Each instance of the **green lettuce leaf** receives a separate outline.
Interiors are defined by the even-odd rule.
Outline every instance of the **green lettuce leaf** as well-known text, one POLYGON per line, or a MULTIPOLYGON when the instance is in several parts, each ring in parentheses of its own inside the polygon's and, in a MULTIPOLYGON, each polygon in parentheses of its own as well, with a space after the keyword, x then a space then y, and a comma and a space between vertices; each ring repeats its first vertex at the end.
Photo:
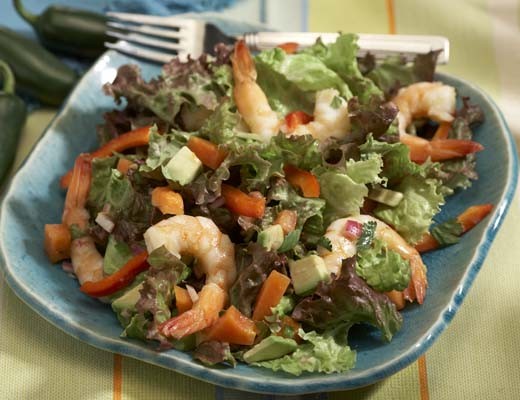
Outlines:
POLYGON ((385 339, 389 341, 402 325, 402 318, 393 304, 386 295, 375 291, 361 278, 355 273, 355 257, 343 261, 340 275, 329 283, 320 282, 312 296, 307 297, 298 303, 292 313, 292 317, 316 329, 324 330, 336 327, 340 324, 344 323, 350 326, 357 323, 367 323, 379 328, 385 339))
POLYGON ((121 335, 121 337, 133 338, 141 340, 146 340, 147 334, 148 329, 150 321, 146 318, 144 314, 140 313, 135 313, 131 318, 129 323, 125 327, 121 335))
POLYGON ((383 161, 381 155, 376 153, 370 153, 365 155, 361 160, 357 161, 350 159, 346 164, 346 172, 353 181, 359 184, 380 184, 384 180, 378 175, 381 173, 383 166, 383 161))
POLYGON ((92 180, 88 199, 88 203, 94 216, 104 208, 106 204, 110 205, 112 214, 117 214, 123 212, 130 207, 134 200, 134 193, 129 179, 115 168, 117 164, 117 157, 109 157, 105 158, 94 159, 92 163, 92 180))
POLYGON ((359 48, 357 44, 357 35, 351 34, 341 34, 334 43, 326 45, 320 40, 313 46, 308 49, 304 50, 305 53, 310 54, 321 60, 326 66, 337 73, 347 84, 354 95, 358 97, 361 103, 367 103, 374 98, 382 98, 384 93, 369 79, 364 77, 360 71, 357 62, 357 53, 359 48))
POLYGON ((298 376, 305 372, 333 373, 340 372, 344 372, 354 367, 356 360, 356 352, 350 349, 350 347, 345 345, 339 345, 335 340, 333 336, 326 334, 321 335, 313 331, 307 333, 300 329, 299 334, 306 343, 300 345, 293 353, 277 359, 254 363, 252 365, 269 368, 275 371, 281 370, 294 375, 298 376))
POLYGON ((236 133, 235 129, 240 120, 240 116, 236 111, 235 107, 231 98, 225 98, 217 107, 213 113, 206 119, 199 131, 200 135, 207 137, 212 142, 218 144, 224 144, 233 143, 236 139, 236 133))
POLYGON ((105 93, 114 97, 117 103, 121 103, 124 97, 127 102, 126 110, 131 110, 134 114, 153 114, 165 123, 167 128, 177 127, 176 118, 184 104, 188 104, 202 107, 208 110, 214 110, 218 104, 221 96, 230 93, 231 81, 230 67, 225 65, 217 65, 208 60, 207 56, 203 55, 198 59, 188 59, 185 63, 176 58, 169 63, 164 65, 160 76, 149 81, 145 81, 138 66, 129 64, 120 67, 114 81, 104 86, 105 93))
POLYGON ((283 296, 279 303, 274 307, 271 308, 272 314, 273 316, 277 318, 281 318, 284 316, 289 314, 293 309, 295 305, 295 303, 292 297, 288 296, 283 296))
POLYGON ((295 110, 302 110, 312 115, 315 101, 315 92, 324 89, 333 88, 337 89, 340 95, 346 99, 350 98, 351 94, 348 87, 339 76, 316 57, 310 54, 301 53, 289 55, 279 48, 263 51, 254 58, 258 74, 257 82, 267 96, 272 108, 283 115, 295 110))
POLYGON ((367 249, 371 247, 374 240, 375 235, 377 227, 377 222, 372 220, 365 223, 363 223, 361 233, 359 237, 356 242, 356 247, 358 251, 367 249))
MULTIPOLYGON (((476 158, 474 154, 470 154, 462 158, 451 160, 447 160, 440 163, 440 170, 437 177, 443 181, 444 185, 452 189, 461 188, 465 189, 471 186, 471 181, 478 179, 478 175, 476 171, 476 158)), ((482 109, 477 105, 471 104, 468 97, 462 97, 463 106, 457 111, 457 115, 452 124, 452 128, 449 133, 449 138, 458 139, 471 140, 473 135, 472 128, 481 124, 484 120, 484 115, 482 109)))
POLYGON ((104 257, 103 266, 105 274, 110 275, 114 273, 118 270, 132 258, 132 252, 128 244, 124 242, 119 241, 112 235, 110 235, 108 241, 104 257))
POLYGON ((357 257, 356 273, 364 279, 371 287, 380 292, 384 292, 394 290, 402 291, 408 286, 411 275, 411 271, 409 261, 405 260, 396 252, 384 245, 382 241, 375 239, 370 247, 358 250, 357 257))
POLYGON ((151 252, 147 260, 151 267, 145 272, 139 299, 135 305, 135 310, 131 311, 131 318, 129 323, 125 328, 123 336, 134 338, 156 340, 160 342, 161 346, 168 348, 172 345, 158 330, 158 325, 172 317, 171 310, 172 303, 174 299, 173 290, 174 285, 178 283, 188 275, 189 271, 185 264, 178 258, 173 255, 163 246, 151 252))
POLYGON ((167 164, 168 161, 180 150, 183 145, 175 134, 159 134, 155 125, 150 131, 150 136, 148 150, 148 155, 145 161, 145 164, 140 167, 141 170, 148 172, 152 171, 167 164))
POLYGON ((293 210, 297 212, 298 219, 296 229, 302 229, 307 221, 309 219, 314 216, 321 216, 326 203, 324 199, 316 198, 308 198, 300 196, 292 186, 284 179, 279 179, 274 183, 272 185, 267 196, 268 200, 275 200, 279 202, 279 205, 275 208, 271 214, 267 213, 267 218, 264 217, 261 225, 266 227, 272 224, 272 220, 278 212, 284 209, 293 210))
POLYGON ((387 99, 394 97, 397 92, 401 87, 422 81, 433 81, 438 52, 431 52, 426 54, 417 55, 412 63, 407 63, 405 58, 400 56, 390 56, 380 63, 377 64, 367 75, 384 93, 387 99))
POLYGON ((271 139, 270 143, 261 152, 261 156, 272 163, 279 162, 285 164, 290 164, 306 170, 310 170, 322 164, 322 154, 319 141, 315 139, 310 135, 294 136, 288 136, 281 133, 271 139))
POLYGON ((368 195, 368 189, 367 184, 378 184, 383 181, 379 174, 381 173, 383 164, 380 154, 371 153, 363 156, 363 159, 356 161, 352 159, 346 162, 346 168, 321 168, 315 169, 320 184, 321 192, 320 196, 326 200, 325 219, 327 223, 338 218, 359 214, 361 208, 364 202, 364 198, 368 195))
POLYGON ((153 267, 160 269, 167 269, 169 268, 174 270, 176 274, 176 283, 183 281, 189 277, 191 273, 191 269, 182 262, 178 257, 174 255, 163 246, 161 246, 150 253, 148 257, 147 262, 153 267))
POLYGON ((232 87, 232 77, 229 59, 230 49, 225 46, 216 46, 214 58, 204 54, 197 59, 189 58, 186 62, 176 58, 164 65, 160 76, 149 81, 145 81, 137 65, 127 65, 120 68, 116 78, 113 83, 104 85, 105 93, 114 97, 119 104, 125 98, 126 106, 122 109, 113 110, 104 114, 104 123, 98 127, 98 135, 101 143, 105 143, 109 140, 121 134, 137 127, 147 126, 157 124, 163 132, 173 128, 179 128, 191 131, 197 129, 204 118, 221 100, 222 96, 230 96, 232 87))
POLYGON ((441 189, 442 184, 439 180, 426 178, 416 175, 411 175, 404 178, 398 186, 394 189, 402 193, 404 197, 396 207, 391 207, 380 204, 374 211, 375 216, 397 229, 396 230, 408 243, 413 244, 419 241, 423 234, 427 232, 432 222, 433 217, 440 212, 440 208, 444 203, 444 196, 441 189))
POLYGON ((325 213, 327 222, 346 216, 359 214, 359 211, 363 204, 365 198, 368 194, 368 188, 363 184, 357 183, 347 174, 331 170, 319 175, 319 179, 321 191, 321 197, 326 200, 326 208, 325 213))
POLYGON ((379 154, 383 160, 383 169, 381 175, 388 180, 390 185, 394 182, 398 182, 407 175, 421 174, 423 168, 419 165, 411 161, 409 156, 410 152, 407 146, 401 143, 389 143, 375 140, 370 134, 365 143, 360 146, 361 154, 367 156, 372 153, 379 154))
POLYGON ((148 189, 150 184, 139 172, 134 171, 130 174, 123 175, 116 169, 117 157, 98 158, 92 161, 92 178, 88 201, 90 215, 95 216, 107 206, 108 213, 115 225, 113 233, 119 241, 130 243, 142 241, 142 235, 146 229, 156 221, 155 210, 151 203, 151 196, 148 189))
POLYGON ((437 225, 431 229, 431 233, 438 243, 442 247, 449 245, 459 243, 460 237, 464 232, 462 224, 455 218, 444 222, 437 225))

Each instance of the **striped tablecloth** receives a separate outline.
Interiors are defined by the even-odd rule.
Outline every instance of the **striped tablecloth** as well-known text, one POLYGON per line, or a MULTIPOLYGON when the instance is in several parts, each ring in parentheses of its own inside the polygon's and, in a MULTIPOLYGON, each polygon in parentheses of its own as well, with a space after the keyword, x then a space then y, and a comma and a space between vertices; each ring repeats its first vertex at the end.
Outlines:
MULTIPOLYGON (((449 37, 452 45, 452 57, 448 66, 441 69, 476 83, 492 95, 502 108, 516 138, 520 143, 520 0, 439 0, 433 1, 393 0, 310 0, 270 1, 254 0, 239 3, 236 7, 223 13, 259 21, 265 21, 281 29, 307 29, 313 31, 343 31, 385 33, 441 34, 449 37)), ((463 306, 450 326, 428 352, 415 363, 390 378, 367 388, 349 392, 325 393, 298 397, 309 399, 504 399, 520 398, 520 247, 517 242, 520 232, 520 212, 518 195, 463 306)), ((4 282, 0 280, 0 399, 192 399, 201 400, 234 399, 273 399, 275 396, 260 396, 216 387, 161 368, 99 350, 70 337, 48 323, 17 299, 4 282)), ((23 159, 56 111, 41 108, 31 114, 24 131, 17 162, 23 159)), ((9 25, 21 24, 14 16, 9 2, 1 2, 2 23, 9 25)), ((105 2, 90 0, 82 3, 95 9, 105 2)), ((44 2, 31 1, 36 8, 42 8, 44 2)))

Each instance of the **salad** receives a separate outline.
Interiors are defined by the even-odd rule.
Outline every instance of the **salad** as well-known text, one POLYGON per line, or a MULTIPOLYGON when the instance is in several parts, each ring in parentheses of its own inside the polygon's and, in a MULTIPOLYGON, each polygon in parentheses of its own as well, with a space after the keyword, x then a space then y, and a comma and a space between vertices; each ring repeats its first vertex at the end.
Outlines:
POLYGON ((207 365, 244 363, 296 375, 306 372, 341 373, 355 367, 356 352, 348 346, 348 332, 354 324, 366 324, 381 332, 381 340, 389 341, 404 326, 400 310, 410 303, 422 304, 427 298, 427 270, 420 253, 457 243, 460 237, 491 212, 491 204, 474 205, 453 220, 441 221, 436 217, 451 193, 468 188, 477 177, 475 153, 484 148, 472 139, 472 128, 483 121, 483 111, 463 96, 458 107, 455 88, 433 81, 437 52, 418 56, 412 64, 397 55, 377 63, 371 55, 358 59, 355 34, 341 34, 335 43, 326 45, 319 40, 311 47, 300 51, 291 43, 252 55, 241 40, 234 47, 216 46, 215 55, 185 60, 174 59, 163 67, 161 75, 146 82, 135 64, 121 66, 114 81, 103 88, 121 106, 105 114, 98 131, 99 149, 78 155, 73 168, 59 182, 67 191, 61 224, 45 225, 45 249, 52 263, 62 261, 63 268, 78 279, 81 292, 110 304, 122 327, 122 337, 154 342, 160 350, 176 349, 186 351, 207 365))

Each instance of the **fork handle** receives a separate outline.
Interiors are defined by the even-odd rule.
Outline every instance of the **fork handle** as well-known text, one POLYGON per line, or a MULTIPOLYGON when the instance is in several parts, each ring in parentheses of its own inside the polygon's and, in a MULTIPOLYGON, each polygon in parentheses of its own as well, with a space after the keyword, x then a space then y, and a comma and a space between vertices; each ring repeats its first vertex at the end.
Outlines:
MULTIPOLYGON (((408 60, 412 60, 417 54, 425 54, 431 51, 438 50, 442 50, 437 61, 440 65, 448 62, 449 56, 449 41, 446 37, 438 36, 416 35, 395 35, 373 34, 358 34, 359 39, 357 43, 359 47, 358 56, 362 56, 369 52, 374 55, 378 60, 390 55, 401 54, 408 60)), ((335 41, 339 34, 335 33, 295 32, 253 32, 244 34, 243 38, 248 46, 253 50, 258 51, 269 49, 288 42, 294 42, 298 43, 300 47, 308 47, 313 45, 320 36, 323 43, 330 43, 335 41)))

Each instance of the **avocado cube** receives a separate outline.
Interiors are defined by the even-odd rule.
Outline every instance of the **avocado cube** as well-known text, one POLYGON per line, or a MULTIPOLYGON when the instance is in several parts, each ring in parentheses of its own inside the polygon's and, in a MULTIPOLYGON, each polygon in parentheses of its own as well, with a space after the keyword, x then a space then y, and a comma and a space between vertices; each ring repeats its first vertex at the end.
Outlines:
POLYGON ((276 251, 282 244, 284 240, 284 233, 281 225, 277 224, 269 227, 259 233, 258 236, 257 242, 261 245, 268 250, 272 251, 276 251))
POLYGON ((289 265, 292 283, 296 294, 301 295, 315 288, 320 281, 330 281, 330 274, 323 259, 316 255, 311 255, 298 260, 290 260, 289 265))
POLYGON ((243 358, 245 362, 250 363, 264 361, 279 358, 294 351, 297 347, 296 341, 292 339, 273 335, 264 339, 259 343, 245 353, 244 352, 243 358))
POLYGON ((111 304, 113 310, 122 324, 126 325, 129 321, 132 316, 136 311, 136 305, 140 298, 140 291, 143 287, 143 283, 141 283, 129 290, 121 296, 114 300, 111 304))
POLYGON ((202 169, 202 163, 192 151, 188 147, 184 146, 179 150, 163 168, 163 174, 167 179, 178 182, 181 185, 185 185, 192 182, 199 174, 202 169))
POLYGON ((369 193, 368 198, 391 207, 396 207, 401 201, 404 197, 403 193, 379 187, 377 187, 372 189, 369 193))

